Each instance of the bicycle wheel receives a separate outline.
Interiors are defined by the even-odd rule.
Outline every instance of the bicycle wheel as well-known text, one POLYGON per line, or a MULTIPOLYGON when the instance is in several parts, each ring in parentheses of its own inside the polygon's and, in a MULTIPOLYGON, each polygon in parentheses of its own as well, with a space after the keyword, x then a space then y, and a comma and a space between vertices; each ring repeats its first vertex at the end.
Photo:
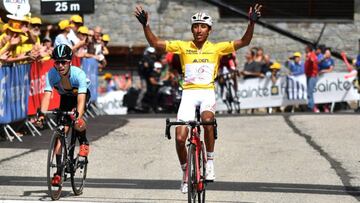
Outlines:
POLYGON ((196 202, 197 194, 197 189, 196 170, 196 163, 195 158, 196 160, 195 152, 196 154, 195 145, 191 144, 190 144, 188 148, 188 202, 190 203, 194 203, 196 202))
POLYGON ((198 193, 198 203, 205 203, 205 199, 206 185, 205 174, 206 176, 206 166, 205 151, 204 144, 205 143, 201 142, 201 151, 199 154, 199 165, 200 173, 201 187, 198 193))
POLYGON ((61 141, 61 138, 58 132, 54 132, 51 139, 50 143, 50 147, 48 151, 47 166, 47 181, 49 194, 52 200, 57 200, 60 198, 62 189, 63 182, 65 175, 64 176, 65 170, 64 171, 65 162, 65 153, 64 144, 61 144, 61 160, 56 160, 55 148, 57 143, 60 138, 61 141), (52 181, 53 175, 57 172, 58 168, 60 169, 61 173, 61 181, 59 185, 55 186, 52 185, 52 181))
POLYGON ((74 134, 72 134, 70 150, 69 149, 69 154, 71 158, 71 183, 73 191, 75 195, 78 195, 82 194, 84 186, 87 173, 87 166, 88 160, 87 162, 87 157, 79 157, 77 153, 75 152, 79 152, 80 144, 78 140, 74 134))

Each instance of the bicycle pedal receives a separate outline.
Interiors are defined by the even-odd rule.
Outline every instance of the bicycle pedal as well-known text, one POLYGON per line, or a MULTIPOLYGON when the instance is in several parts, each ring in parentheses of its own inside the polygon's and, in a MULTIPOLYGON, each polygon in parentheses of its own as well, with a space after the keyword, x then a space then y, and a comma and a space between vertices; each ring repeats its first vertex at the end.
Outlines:
POLYGON ((213 183, 215 181, 213 180, 205 180, 205 183, 213 183))

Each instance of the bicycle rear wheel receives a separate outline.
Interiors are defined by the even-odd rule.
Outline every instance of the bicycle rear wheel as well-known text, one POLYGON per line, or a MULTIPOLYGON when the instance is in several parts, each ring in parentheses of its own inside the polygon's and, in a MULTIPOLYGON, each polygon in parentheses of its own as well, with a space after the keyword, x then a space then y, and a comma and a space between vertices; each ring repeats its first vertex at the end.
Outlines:
POLYGON ((54 132, 51 139, 50 143, 50 147, 48 151, 47 166, 47 181, 49 194, 52 200, 57 200, 60 198, 62 189, 63 182, 65 175, 64 176, 65 170, 64 171, 65 162, 65 152, 64 145, 62 142, 61 147, 61 160, 56 160, 55 148, 57 145, 59 138, 61 141, 61 138, 58 132, 54 132), (58 186, 54 186, 52 185, 52 181, 53 175, 57 173, 58 168, 59 168, 61 172, 60 177, 61 175, 61 181, 58 186))
POLYGON ((88 162, 87 157, 81 157, 75 152, 79 152, 80 144, 78 140, 74 134, 72 134, 70 150, 69 155, 70 153, 71 161, 71 183, 73 191, 75 195, 81 195, 83 191, 84 186, 87 173, 87 164, 88 162))
POLYGON ((197 189, 196 170, 196 163, 195 158, 196 160, 195 152, 196 154, 195 145, 191 144, 190 144, 188 148, 188 203, 195 203, 197 198, 197 189))

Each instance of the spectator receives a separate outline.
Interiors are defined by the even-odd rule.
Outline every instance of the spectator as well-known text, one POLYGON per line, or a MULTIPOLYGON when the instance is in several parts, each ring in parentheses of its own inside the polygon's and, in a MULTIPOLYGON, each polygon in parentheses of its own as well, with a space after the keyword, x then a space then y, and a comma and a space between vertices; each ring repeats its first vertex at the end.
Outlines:
POLYGON ((270 66, 271 76, 271 80, 273 85, 275 85, 277 80, 279 77, 280 76, 281 64, 277 62, 275 62, 270 66))
POLYGON ((79 15, 72 15, 70 19, 70 23, 71 27, 68 36, 68 38, 72 45, 73 46, 74 46, 80 42, 80 40, 78 36, 77 37, 78 30, 82 25, 83 27, 83 18, 79 15))
POLYGON ((314 112, 318 113, 319 111, 317 107, 314 102, 314 92, 318 78, 318 62, 316 54, 312 45, 308 44, 305 49, 306 53, 306 59, 304 67, 305 67, 305 72, 307 79, 307 88, 308 106, 308 110, 314 112))
POLYGON ((32 17, 30 23, 30 31, 32 34, 32 35, 36 37, 36 41, 35 44, 40 45, 40 36, 41 32, 40 27, 42 24, 42 22, 40 18, 38 17, 32 17))
POLYGON ((304 64, 301 60, 301 56, 302 56, 300 52, 296 52, 292 55, 294 56, 289 57, 289 59, 285 62, 285 66, 289 68, 290 72, 290 75, 296 76, 304 74, 304 64))
POLYGON ((78 40, 77 47, 78 45, 76 52, 75 51, 76 56, 81 57, 85 57, 87 53, 87 48, 88 28, 86 26, 82 26, 77 29, 77 33, 76 37, 77 37, 79 41, 78 40))
POLYGON ((63 44, 67 45, 72 48, 73 46, 69 39, 68 40, 68 35, 70 31, 70 24, 69 20, 61 20, 58 24, 60 31, 60 32, 56 37, 54 42, 54 46, 59 46, 57 45, 63 44))
POLYGON ((268 72, 270 72, 270 68, 273 63, 271 60, 270 55, 266 54, 265 56, 264 54, 264 62, 261 69, 261 73, 265 75, 267 75, 268 72))
POLYGON ((149 111, 155 112, 159 109, 155 108, 157 107, 158 101, 158 92, 159 88, 162 84, 161 79, 162 64, 160 62, 156 61, 154 64, 154 68, 151 72, 147 80, 147 93, 146 95, 150 98, 148 98, 151 103, 150 102, 151 110, 149 111))
POLYGON ((333 59, 332 59, 330 50, 328 49, 326 49, 324 56, 322 60, 320 60, 318 65, 319 67, 319 74, 328 73, 333 71, 334 67, 335 64, 333 59))
POLYGON ((256 63, 254 59, 256 54, 255 50, 252 49, 246 52, 246 54, 245 59, 246 57, 246 62, 244 66, 244 70, 240 71, 240 74, 243 75, 244 79, 257 78, 263 78, 265 74, 261 73, 261 67, 260 63, 256 63))
POLYGON ((143 57, 139 62, 138 65, 138 72, 140 79, 140 91, 139 96, 136 103, 137 103, 137 108, 142 109, 142 101, 146 92, 147 88, 148 89, 147 85, 147 81, 150 76, 150 74, 154 68, 154 64, 156 60, 155 48, 151 47, 147 47, 144 52, 143 57))
POLYGON ((325 47, 324 45, 321 45, 317 46, 317 47, 315 51, 317 57, 318 63, 324 58, 324 53, 323 55, 325 47))
POLYGON ((101 68, 101 69, 105 67, 107 63, 104 56, 103 51, 103 47, 104 45, 102 39, 102 28, 100 26, 96 26, 94 29, 94 43, 95 55, 99 63, 99 68, 101 68))
POLYGON ((103 77, 106 82, 106 92, 108 92, 115 91, 116 89, 116 85, 113 79, 113 77, 111 73, 105 73, 103 77))
MULTIPOLYGON (((319 65, 319 75, 324 75, 322 74, 328 73, 333 71, 334 67, 335 64, 333 59, 331 57, 331 53, 329 49, 326 49, 325 53, 324 54, 324 58, 320 61, 318 67, 319 65)), ((329 107, 330 104, 324 104, 319 107, 322 107, 323 111, 327 113, 330 112, 329 107)))
POLYGON ((51 58, 52 50, 53 52, 52 42, 51 38, 47 37, 45 37, 42 42, 42 47, 40 51, 40 54, 42 58, 42 61, 50 60, 51 58))
POLYGON ((110 41, 110 36, 108 34, 104 34, 102 37, 103 45, 103 53, 105 56, 109 54, 109 52, 107 46, 110 41))

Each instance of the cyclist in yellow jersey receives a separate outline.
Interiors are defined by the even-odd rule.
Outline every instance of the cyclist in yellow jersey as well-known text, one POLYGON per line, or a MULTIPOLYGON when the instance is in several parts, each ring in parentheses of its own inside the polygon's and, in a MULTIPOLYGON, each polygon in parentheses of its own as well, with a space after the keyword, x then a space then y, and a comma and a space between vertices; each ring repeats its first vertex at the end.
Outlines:
MULTIPOLYGON (((168 41, 158 38, 151 30, 149 24, 149 13, 145 11, 140 5, 135 8, 134 14, 143 26, 145 36, 150 45, 161 52, 172 52, 180 55, 180 59, 182 67, 182 72, 184 76, 183 90, 181 103, 177 115, 177 119, 183 121, 195 120, 195 107, 200 104, 201 121, 213 121, 215 112, 215 103, 214 80, 217 74, 219 62, 221 56, 231 53, 238 49, 249 45, 253 35, 255 22, 261 17, 261 5, 256 4, 254 8, 250 7, 249 12, 249 23, 246 31, 242 38, 232 41, 216 43, 209 42, 207 39, 212 30, 212 18, 207 14, 203 12, 199 12, 191 17, 191 30, 194 38, 193 41, 168 41)), ((185 126, 178 126, 176 129, 176 148, 183 173, 183 177, 180 188, 183 193, 187 193, 186 163, 187 153, 185 145, 189 129, 185 126)), ((215 180, 214 165, 213 161, 214 157, 214 147, 215 141, 213 131, 213 126, 205 126, 204 130, 207 155, 206 174, 206 179, 211 181, 215 180)))

